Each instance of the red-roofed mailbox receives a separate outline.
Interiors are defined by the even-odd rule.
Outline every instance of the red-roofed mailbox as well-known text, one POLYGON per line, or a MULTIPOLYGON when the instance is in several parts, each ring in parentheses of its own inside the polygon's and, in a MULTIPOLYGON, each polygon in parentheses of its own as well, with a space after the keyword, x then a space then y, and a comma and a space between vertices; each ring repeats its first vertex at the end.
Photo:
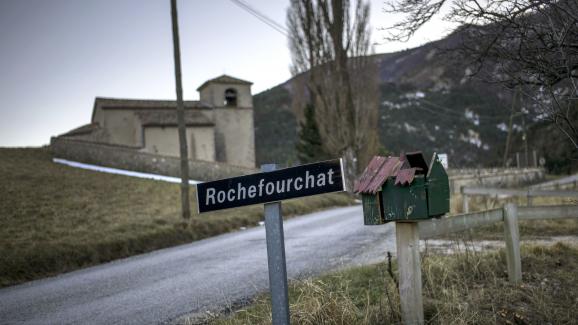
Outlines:
POLYGON ((449 211, 449 183, 447 174, 435 153, 434 153, 429 168, 421 152, 404 154, 400 157, 387 157, 374 156, 361 176, 355 183, 354 191, 362 196, 365 225, 378 225, 393 221, 417 221, 441 216, 449 211))

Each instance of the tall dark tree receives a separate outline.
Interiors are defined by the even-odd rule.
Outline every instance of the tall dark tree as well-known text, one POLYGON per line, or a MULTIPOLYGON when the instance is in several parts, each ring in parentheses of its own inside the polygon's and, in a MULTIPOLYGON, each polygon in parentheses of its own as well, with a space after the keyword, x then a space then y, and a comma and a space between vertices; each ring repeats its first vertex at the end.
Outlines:
POLYGON ((297 75, 302 74, 307 77, 303 89, 294 91, 294 97, 307 96, 315 108, 317 121, 324 148, 333 156, 342 156, 345 161, 346 181, 351 185, 359 170, 369 161, 371 153, 375 152, 378 143, 377 128, 378 102, 377 71, 374 60, 368 57, 371 52, 369 26, 369 5, 361 0, 354 1, 344 0, 292 0, 287 15, 287 22, 290 38, 289 42, 292 56, 292 74, 297 75))
POLYGON ((304 121, 300 123, 300 127, 298 143, 296 145, 297 154, 298 158, 301 163, 309 163, 328 159, 329 157, 324 148, 315 117, 315 110, 313 105, 307 103, 304 113, 304 121))
POLYGON ((180 59, 180 48, 178 26, 178 17, 176 0, 171 0, 171 12, 172 28, 174 59, 174 63, 176 87, 177 107, 177 117, 179 141, 180 152, 181 172, 181 204, 182 216, 185 220, 190 218, 189 185, 188 153, 186 135, 186 129, 184 115, 184 108, 182 92, 181 62, 180 59))

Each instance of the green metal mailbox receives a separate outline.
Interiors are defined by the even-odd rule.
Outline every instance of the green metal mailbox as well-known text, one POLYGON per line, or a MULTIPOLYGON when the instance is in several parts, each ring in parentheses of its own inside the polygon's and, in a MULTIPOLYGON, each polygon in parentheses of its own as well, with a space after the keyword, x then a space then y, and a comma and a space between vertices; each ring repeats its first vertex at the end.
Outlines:
POLYGON ((449 211, 449 179, 435 152, 428 168, 421 152, 404 154, 399 157, 387 157, 374 156, 360 178, 356 181, 354 191, 361 194, 364 214, 364 224, 369 225, 378 225, 393 221, 417 221, 441 216, 449 211))

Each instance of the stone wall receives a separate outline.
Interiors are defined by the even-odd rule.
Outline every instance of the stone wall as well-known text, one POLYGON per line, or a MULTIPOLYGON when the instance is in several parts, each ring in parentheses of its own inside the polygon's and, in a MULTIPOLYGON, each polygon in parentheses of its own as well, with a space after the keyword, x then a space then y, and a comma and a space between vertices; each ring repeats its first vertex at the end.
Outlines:
MULTIPOLYGON (((139 151, 140 148, 125 146, 111 145, 78 140, 68 139, 61 137, 52 137, 50 146, 53 157, 65 159, 73 161, 101 166, 176 177, 180 177, 180 159, 176 157, 163 156, 139 151)), ((190 179, 202 181, 207 181, 243 175, 257 172, 257 170, 249 168, 214 162, 194 160, 189 160, 189 167, 190 179)))
POLYGON ((544 180, 545 176, 545 171, 541 168, 489 168, 487 169, 452 169, 448 170, 448 174, 450 182, 450 191, 453 193, 460 193, 461 188, 465 186, 477 186, 494 187, 509 188, 520 187, 536 183, 544 180))

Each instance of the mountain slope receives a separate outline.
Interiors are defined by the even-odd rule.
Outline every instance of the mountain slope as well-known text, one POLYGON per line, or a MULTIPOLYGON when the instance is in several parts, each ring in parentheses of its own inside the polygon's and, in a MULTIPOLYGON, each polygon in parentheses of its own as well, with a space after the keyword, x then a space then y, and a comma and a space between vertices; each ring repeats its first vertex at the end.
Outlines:
MULTIPOLYGON (((438 41, 426 44, 420 47, 399 52, 373 55, 377 63, 380 83, 379 132, 381 143, 385 149, 396 154, 405 151, 422 150, 428 155, 435 151, 439 153, 448 153, 451 167, 499 166, 502 162, 511 105, 511 93, 497 86, 489 85, 470 77, 473 69, 466 61, 452 60, 445 49, 450 48, 456 44, 461 36, 458 32, 438 41)), ((295 147, 298 123, 302 113, 297 105, 291 105, 291 85, 304 76, 298 76, 279 85, 254 96, 256 135, 256 151, 258 163, 272 162, 290 164, 297 162, 295 147)), ((515 152, 522 151, 521 141, 523 130, 523 120, 518 116, 513 123, 514 135, 510 158, 515 165, 515 152)), ((547 155, 542 144, 542 152, 538 152, 538 156, 547 155)), ((538 123, 529 120, 524 123, 531 126, 538 123)), ((529 144, 530 151, 534 148, 529 144)))

